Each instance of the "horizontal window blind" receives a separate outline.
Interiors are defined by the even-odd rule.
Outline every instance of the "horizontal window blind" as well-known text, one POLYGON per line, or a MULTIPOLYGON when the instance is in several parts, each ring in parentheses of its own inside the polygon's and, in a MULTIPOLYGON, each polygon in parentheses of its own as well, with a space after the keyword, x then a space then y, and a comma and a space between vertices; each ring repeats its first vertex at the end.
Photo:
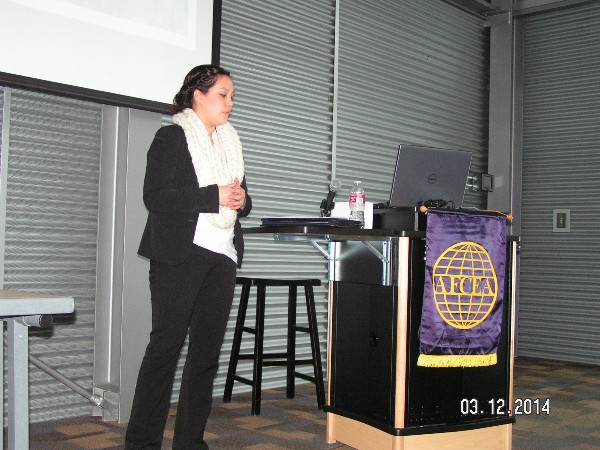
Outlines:
POLYGON ((523 185, 522 202, 522 236, 518 334, 518 354, 591 364, 600 364, 600 304, 597 299, 600 287, 600 179, 600 86, 598 75, 600 71, 600 3, 596 2, 557 11, 529 16, 524 19, 523 185), (570 209, 570 233, 553 233, 553 209, 570 209))
MULTIPOLYGON (((93 367, 94 323, 94 302, 96 275, 96 246, 101 117, 101 105, 19 90, 11 90, 9 148, 3 145, 2 151, 8 151, 8 165, 1 170, 7 182, 4 254, 4 288, 72 296, 75 300, 75 315, 55 318, 55 325, 49 330, 30 328, 30 353, 91 392, 93 367)), ((35 422, 90 413, 92 408, 88 401, 39 369, 30 364, 30 421, 35 422)))
MULTIPOLYGON (((354 180, 363 180, 368 202, 386 202, 389 197, 397 150, 400 143, 469 150, 473 153, 472 170, 482 172, 487 166, 488 31, 480 20, 442 2, 409 0, 395 1, 368 0, 359 2, 341 1, 339 17, 340 26, 335 161, 335 173, 345 186, 347 195, 354 180)), ((464 203, 468 206, 485 207, 486 198, 483 193, 468 192, 464 203)))

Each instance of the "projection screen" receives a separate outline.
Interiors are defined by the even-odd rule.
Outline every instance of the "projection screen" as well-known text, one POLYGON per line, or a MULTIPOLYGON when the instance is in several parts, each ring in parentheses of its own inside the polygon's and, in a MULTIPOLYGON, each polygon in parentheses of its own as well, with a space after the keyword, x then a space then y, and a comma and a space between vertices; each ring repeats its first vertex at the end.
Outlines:
POLYGON ((197 64, 219 63, 220 23, 221 0, 0 0, 0 86, 20 87, 110 104, 160 112, 167 111, 187 72, 197 64))

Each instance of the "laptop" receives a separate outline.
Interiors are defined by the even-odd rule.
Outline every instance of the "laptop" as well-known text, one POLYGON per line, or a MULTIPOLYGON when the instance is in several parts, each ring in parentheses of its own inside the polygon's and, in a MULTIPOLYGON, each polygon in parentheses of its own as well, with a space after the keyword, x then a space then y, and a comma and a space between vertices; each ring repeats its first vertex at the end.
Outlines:
POLYGON ((398 150, 389 203, 389 207, 414 207, 433 200, 433 206, 447 206, 458 208, 462 206, 463 199, 471 161, 471 152, 467 151, 437 148, 401 144, 398 150))

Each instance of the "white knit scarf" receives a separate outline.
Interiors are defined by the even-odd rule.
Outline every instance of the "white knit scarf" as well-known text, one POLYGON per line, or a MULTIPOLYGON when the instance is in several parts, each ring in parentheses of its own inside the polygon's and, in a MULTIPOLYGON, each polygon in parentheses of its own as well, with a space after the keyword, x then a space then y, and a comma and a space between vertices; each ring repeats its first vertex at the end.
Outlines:
MULTIPOLYGON (((244 175, 244 165, 241 142, 235 129, 230 123, 215 127, 223 153, 221 157, 214 148, 205 126, 193 110, 189 108, 173 116, 173 122, 183 128, 197 178, 200 187, 216 184, 220 186, 232 183, 236 177, 242 182, 244 175)), ((236 211, 220 205, 218 213, 206 213, 207 218, 211 223, 220 228, 228 228, 234 225, 237 215, 236 211)))

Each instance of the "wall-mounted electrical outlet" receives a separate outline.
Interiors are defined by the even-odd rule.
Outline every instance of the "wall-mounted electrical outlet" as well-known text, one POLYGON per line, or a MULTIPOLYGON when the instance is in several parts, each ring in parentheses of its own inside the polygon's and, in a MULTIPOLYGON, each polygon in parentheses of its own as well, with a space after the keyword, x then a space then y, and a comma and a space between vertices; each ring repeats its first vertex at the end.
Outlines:
POLYGON ((570 209, 553 209, 553 232, 570 232, 570 209))

